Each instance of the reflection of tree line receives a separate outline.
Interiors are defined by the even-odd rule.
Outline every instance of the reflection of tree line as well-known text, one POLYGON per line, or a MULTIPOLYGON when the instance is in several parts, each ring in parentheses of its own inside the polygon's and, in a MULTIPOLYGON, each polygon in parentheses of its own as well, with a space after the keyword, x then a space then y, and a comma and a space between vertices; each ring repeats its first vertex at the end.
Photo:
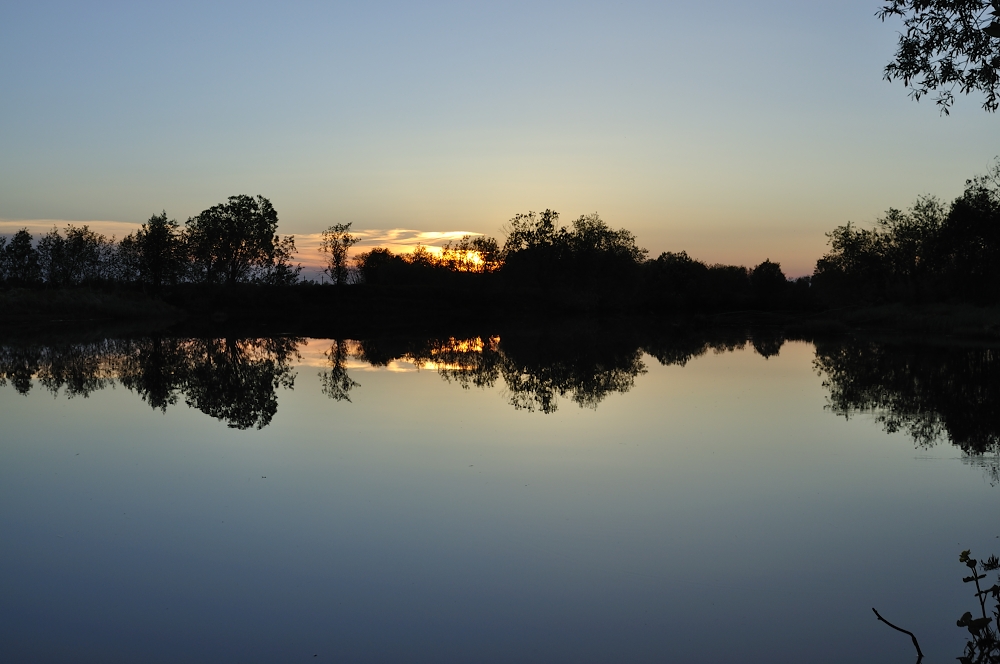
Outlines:
POLYGON ((296 349, 302 340, 285 337, 252 339, 199 339, 149 338, 134 340, 107 340, 95 343, 42 346, 0 346, 0 386, 10 382, 19 393, 28 394, 35 378, 44 389, 56 394, 63 392, 67 397, 86 396, 117 383, 139 394, 152 408, 164 411, 182 397, 185 403, 238 429, 261 428, 268 425, 277 410, 276 390, 279 386, 291 388, 295 382, 290 362, 298 357, 296 349))
POLYGON ((446 380, 464 387, 492 388, 502 381, 510 404, 517 410, 556 412, 558 397, 568 398, 579 405, 593 408, 609 394, 629 392, 636 376, 646 372, 641 349, 634 345, 599 344, 592 339, 568 340, 544 335, 530 338, 487 338, 431 340, 420 343, 362 342, 359 358, 377 366, 400 360, 411 362, 417 366, 434 369, 446 380))
MULTIPOLYGON (((611 334, 601 331, 564 333, 548 331, 462 339, 449 338, 424 340, 400 339, 378 339, 359 342, 352 355, 345 350, 331 351, 327 356, 340 358, 325 375, 324 384, 346 385, 344 363, 349 356, 374 366, 388 366, 391 362, 406 361, 420 368, 435 370, 446 380, 462 387, 492 388, 501 384, 508 401, 515 409, 551 413, 557 411, 559 398, 568 399, 581 407, 594 408, 610 394, 629 392, 636 377, 647 372, 643 354, 648 353, 663 365, 681 365, 710 351, 725 352, 743 348, 749 343, 764 357, 776 355, 785 339, 778 332, 722 328, 695 330, 677 328, 657 335, 611 334)), ((348 389, 336 393, 335 398, 346 398, 348 389)))
POLYGON ((1000 452, 1000 350, 993 348, 878 343, 873 341, 852 340, 834 343, 818 342, 815 364, 829 392, 830 410, 846 418, 855 413, 871 413, 888 432, 902 431, 911 436, 918 445, 928 447, 944 439, 972 455, 1000 452))
MULTIPOLYGON (((380 367, 402 362, 433 372, 463 388, 498 388, 514 409, 553 413, 564 398, 581 407, 594 408, 610 395, 629 392, 651 358, 663 365, 680 365, 709 352, 726 353, 750 346, 764 358, 778 354, 785 339, 779 331, 766 329, 673 327, 658 331, 550 330, 464 338, 389 338, 331 342, 320 377, 321 391, 333 400, 348 401, 360 384, 350 369, 358 364, 380 367)), ((277 387, 292 388, 303 339, 292 337, 258 338, 143 338, 75 344, 0 346, 0 385, 9 384, 26 395, 36 383, 52 393, 83 397, 117 383, 137 393, 150 407, 163 411, 181 401, 238 429, 267 427, 277 410, 277 387)), ((893 344, 853 339, 816 342, 816 366, 829 392, 830 410, 846 417, 859 412, 871 413, 889 431, 904 431, 923 447, 945 439, 971 455, 1000 452, 1000 353, 994 348, 893 344)))
MULTIPOLYGON (((610 394, 629 392, 637 376, 647 372, 642 353, 647 352, 663 364, 682 364, 709 351, 722 352, 744 347, 748 342, 766 356, 777 353, 782 337, 733 329, 693 332, 678 328, 666 334, 647 338, 599 332, 544 332, 518 335, 425 339, 377 339, 361 341, 335 340, 325 354, 327 366, 320 373, 321 391, 333 400, 350 402, 352 391, 361 385, 349 374, 349 364, 360 362, 377 368, 404 361, 424 370, 435 370, 441 377, 466 389, 500 387, 514 409, 555 413, 560 399, 567 399, 582 407, 594 408, 610 394)), ((116 384, 135 392, 154 409, 163 411, 181 401, 238 429, 267 427, 277 410, 277 387, 293 388, 295 376, 292 369, 304 340, 292 337, 245 338, 182 338, 154 337, 83 343, 0 346, 0 385, 11 384, 18 393, 27 394, 36 382, 45 390, 70 397, 85 396, 116 384)))

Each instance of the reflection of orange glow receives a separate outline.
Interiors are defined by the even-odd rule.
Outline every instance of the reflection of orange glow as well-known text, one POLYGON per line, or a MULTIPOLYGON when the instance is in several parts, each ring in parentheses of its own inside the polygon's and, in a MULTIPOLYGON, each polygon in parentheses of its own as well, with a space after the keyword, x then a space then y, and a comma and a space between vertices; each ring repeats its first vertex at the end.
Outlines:
POLYGON ((472 367, 465 365, 450 363, 442 363, 431 361, 425 361, 418 365, 418 369, 442 371, 464 371, 471 370, 472 367))
MULTIPOLYGON (((408 354, 391 361, 384 366, 373 366, 364 360, 364 353, 360 342, 355 340, 345 340, 341 342, 346 353, 344 367, 352 370, 373 371, 386 371, 395 373, 425 370, 440 371, 470 371, 476 369, 477 357, 486 351, 495 352, 499 349, 500 336, 492 336, 486 338, 478 337, 463 339, 451 338, 433 345, 425 354, 420 353, 416 355, 408 354)), ((308 339, 298 347, 298 364, 304 366, 329 367, 331 360, 329 353, 332 346, 337 342, 331 339, 308 339)))
POLYGON ((475 371, 479 365, 480 356, 486 351, 494 352, 498 350, 500 339, 497 335, 487 338, 477 337, 469 339, 461 339, 449 338, 448 341, 440 344, 430 350, 430 359, 424 360, 418 364, 421 368, 445 372, 456 372, 475 371))
POLYGON ((444 344, 436 348, 431 350, 431 356, 447 353, 481 353, 487 349, 493 351, 497 350, 500 340, 500 336, 491 336, 484 341, 481 337, 469 339, 456 339, 452 337, 444 344))

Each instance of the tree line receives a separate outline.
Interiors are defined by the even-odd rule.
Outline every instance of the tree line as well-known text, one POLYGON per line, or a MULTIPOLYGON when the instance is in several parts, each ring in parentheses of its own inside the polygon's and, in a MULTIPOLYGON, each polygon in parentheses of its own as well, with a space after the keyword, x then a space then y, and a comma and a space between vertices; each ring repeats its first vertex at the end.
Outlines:
POLYGON ((55 227, 37 240, 24 228, 10 238, 0 237, 0 281, 9 286, 29 287, 33 286, 64 287, 85 285, 134 284, 146 286, 157 292, 166 286, 186 282, 216 284, 254 283, 291 284, 298 280, 300 268, 290 263, 295 252, 294 237, 277 235, 278 214, 266 198, 240 195, 188 219, 183 228, 164 213, 154 215, 135 232, 117 241, 84 226, 69 225, 62 231, 55 227))
MULTIPOLYGON (((651 261, 628 230, 611 228, 596 214, 584 215, 563 226, 556 211, 519 213, 505 226, 506 241, 484 236, 467 236, 445 245, 439 255, 420 245, 411 253, 396 253, 385 247, 374 247, 350 259, 348 253, 357 241, 348 224, 333 225, 323 233, 320 248, 326 259, 325 272, 334 285, 364 285, 372 289, 426 287, 476 291, 487 294, 512 293, 591 307, 624 303, 663 307, 696 307, 706 302, 717 306, 778 302, 791 287, 777 263, 766 261, 750 270, 740 266, 709 265, 688 257, 686 253, 665 253, 651 261)), ((286 286, 310 284, 301 280, 301 266, 292 264, 295 237, 277 235, 277 214, 267 198, 238 195, 188 220, 183 227, 164 213, 152 216, 140 229, 118 241, 83 226, 70 225, 62 231, 54 228, 37 240, 24 228, 8 240, 0 237, 0 281, 7 287, 139 286, 156 294, 179 284, 260 284, 286 286)))
MULTIPOLYGON (((964 192, 948 205, 933 197, 922 197, 906 212, 891 208, 871 229, 848 223, 828 233, 830 250, 818 260, 813 276, 788 280, 779 263, 766 260, 753 267, 703 263, 684 252, 664 252, 652 259, 629 230, 612 228, 596 214, 583 215, 564 226, 556 210, 518 214, 503 227, 504 241, 486 236, 467 236, 445 245, 439 255, 422 246, 404 254, 380 246, 349 256, 358 239, 347 224, 333 225, 323 232, 320 247, 331 284, 361 286, 359 297, 388 291, 412 293, 417 289, 497 300, 507 297, 582 310, 674 311, 811 308, 873 303, 951 301, 996 302, 1000 291, 1000 177, 1000 159, 987 174, 968 180, 964 192)), ((278 215, 267 198, 242 195, 204 211, 181 226, 164 213, 152 216, 140 229, 117 242, 84 226, 50 231, 36 241, 26 229, 0 241, 0 282, 7 287, 133 286, 160 294, 180 284, 302 286, 317 285, 301 279, 301 266, 293 264, 295 237, 277 235, 278 215)))
POLYGON ((869 229, 847 224, 836 228, 829 235, 830 250, 818 261, 812 283, 827 302, 836 303, 925 302, 957 300, 993 304, 1000 295, 1000 179, 999 158, 987 173, 967 181, 963 192, 948 205, 933 196, 922 196, 907 212, 892 208, 869 229))

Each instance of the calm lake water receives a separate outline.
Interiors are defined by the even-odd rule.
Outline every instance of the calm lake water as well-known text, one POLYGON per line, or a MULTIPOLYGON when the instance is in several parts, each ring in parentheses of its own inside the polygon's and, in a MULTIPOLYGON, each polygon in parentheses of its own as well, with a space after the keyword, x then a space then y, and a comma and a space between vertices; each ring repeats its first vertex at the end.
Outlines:
POLYGON ((1000 356, 991 348, 856 340, 786 341, 774 333, 674 331, 650 342, 556 333, 411 340, 145 338, 0 346, 0 661, 40 662, 913 662, 910 639, 877 622, 870 608, 917 634, 929 662, 955 661, 967 636, 954 621, 975 605, 958 552, 1000 553, 996 446, 1000 423, 1000 356))

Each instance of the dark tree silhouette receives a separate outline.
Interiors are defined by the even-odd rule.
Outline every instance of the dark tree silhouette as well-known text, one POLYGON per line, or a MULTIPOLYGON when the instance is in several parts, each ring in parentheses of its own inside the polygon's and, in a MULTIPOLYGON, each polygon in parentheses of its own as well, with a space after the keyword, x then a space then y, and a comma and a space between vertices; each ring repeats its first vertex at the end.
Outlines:
POLYGON ((186 261, 185 249, 178 222, 174 220, 169 220, 164 210, 160 215, 153 215, 139 230, 123 239, 120 244, 120 252, 130 255, 134 262, 137 275, 142 282, 149 285, 154 292, 159 292, 164 284, 176 284, 183 271, 186 261))
POLYGON ((946 115, 954 102, 954 93, 982 92, 985 97, 983 108, 991 113, 997 110, 1000 84, 1000 14, 1000 0, 888 0, 877 14, 883 21, 891 16, 903 19, 904 31, 900 36, 895 57, 885 68, 884 77, 890 81, 901 79, 910 90, 911 97, 917 100, 930 93, 937 93, 936 103, 946 115))
POLYGON ((559 213, 548 209, 539 214, 532 212, 517 215, 509 221, 505 228, 507 236, 502 252, 503 262, 502 272, 507 279, 522 285, 540 286, 544 288, 556 287, 561 289, 597 291, 610 289, 619 290, 629 283, 633 283, 639 267, 645 259, 647 251, 637 246, 633 234, 625 229, 613 230, 596 214, 582 215, 568 227, 559 225, 559 213))
POLYGON ((87 226, 77 227, 71 224, 65 228, 65 235, 55 228, 41 238, 37 247, 38 260, 44 280, 51 286, 73 286, 87 283, 92 284, 108 281, 112 277, 116 250, 113 240, 93 231, 87 226))
POLYGON ((1000 264, 995 258, 1000 252, 1000 159, 986 174, 967 181, 965 191, 948 206, 929 196, 921 197, 907 213, 892 208, 870 229, 859 228, 850 223, 835 229, 829 235, 831 248, 817 263, 812 282, 820 296, 831 303, 848 304, 890 301, 935 301, 952 299, 981 302, 995 302, 1000 296, 1000 264))
POLYGON ((378 285, 394 283, 400 280, 399 278, 406 270, 406 261, 400 256, 395 255, 390 249, 380 247, 376 247, 368 251, 360 253, 356 258, 356 262, 361 279, 367 285, 378 285))
POLYGON ((780 263, 775 263, 767 259, 752 269, 749 276, 751 285, 757 296, 764 299, 773 299, 784 293, 788 286, 787 278, 781 269, 780 263))
POLYGON ((41 278, 41 272, 37 252, 33 245, 33 237, 25 228, 16 232, 4 249, 1 257, 4 267, 4 272, 8 283, 17 286, 27 286, 37 283, 41 278))
POLYGON ((319 251, 325 255, 326 263, 324 270, 334 284, 343 285, 347 283, 348 275, 348 252, 360 239, 350 234, 351 223, 346 224, 334 224, 322 232, 319 251))
POLYGON ((267 281, 281 283, 293 281, 298 272, 288 264, 295 249, 293 236, 281 238, 276 234, 278 219, 275 209, 265 197, 240 195, 230 197, 228 202, 214 206, 187 221, 185 236, 196 269, 205 282, 232 284, 251 281, 267 281))

